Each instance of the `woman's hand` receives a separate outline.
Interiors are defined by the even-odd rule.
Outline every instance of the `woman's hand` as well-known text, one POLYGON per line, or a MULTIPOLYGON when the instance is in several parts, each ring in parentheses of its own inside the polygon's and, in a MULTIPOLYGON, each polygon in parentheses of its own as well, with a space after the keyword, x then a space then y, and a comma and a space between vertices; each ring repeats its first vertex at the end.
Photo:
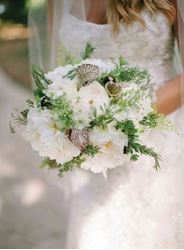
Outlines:
POLYGON ((182 92, 184 92, 184 91, 182 88, 182 81, 184 81, 184 75, 181 74, 172 80, 168 81, 165 85, 158 89, 156 93, 157 99, 156 108, 159 113, 162 113, 166 115, 171 113, 173 112, 181 106, 182 102, 182 92))

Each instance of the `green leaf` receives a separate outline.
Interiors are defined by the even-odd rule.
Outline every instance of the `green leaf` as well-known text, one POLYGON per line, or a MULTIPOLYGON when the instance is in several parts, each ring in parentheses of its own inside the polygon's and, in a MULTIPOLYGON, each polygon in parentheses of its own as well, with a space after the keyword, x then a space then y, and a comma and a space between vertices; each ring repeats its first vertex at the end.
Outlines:
POLYGON ((76 74, 76 68, 75 68, 71 70, 63 77, 65 78, 69 78, 67 79, 73 80, 75 78, 76 74))
POLYGON ((70 50, 66 48, 62 43, 60 47, 58 50, 58 65, 64 66, 68 64, 77 64, 81 62, 81 59, 74 56, 70 50))
POLYGON ((46 158, 43 162, 41 166, 43 169, 43 167, 47 167, 51 169, 56 168, 54 169, 58 169, 59 173, 59 176, 63 176, 64 173, 70 171, 75 167, 80 168, 82 163, 86 160, 85 156, 89 156, 93 157, 99 152, 100 148, 96 146, 90 144, 84 149, 83 150, 79 155, 75 157, 73 157, 73 159, 69 161, 64 163, 65 164, 58 164, 55 160, 51 160, 48 158, 46 158))
POLYGON ((73 117, 73 110, 71 106, 69 101, 65 95, 64 95, 60 97, 52 100, 51 105, 49 108, 50 109, 54 112, 53 113, 54 120, 56 123, 56 125, 60 131, 65 132, 69 129, 75 126, 75 123, 73 117))
POLYGON ((160 114, 155 111, 151 112, 140 121, 140 124, 143 125, 143 126, 151 129, 151 128, 155 128, 163 130, 178 132, 176 127, 174 125, 164 114, 160 114))
POLYGON ((140 121, 140 124, 145 126, 149 128, 155 128, 157 126, 158 122, 158 120, 157 120, 159 116, 158 114, 154 112, 150 112, 149 114, 142 119, 142 121, 140 121))
POLYGON ((42 69, 37 65, 32 65, 32 75, 34 79, 36 85, 39 90, 43 90, 43 89, 47 88, 48 85, 51 84, 51 81, 47 79, 46 78, 42 69))
POLYGON ((139 143, 138 140, 139 136, 138 131, 135 126, 132 120, 125 120, 125 121, 117 122, 116 129, 118 129, 122 132, 127 135, 128 139, 128 145, 126 148, 126 153, 130 154, 130 156, 131 160, 135 161, 138 160, 140 155, 145 155, 153 157, 155 161, 154 167, 157 171, 160 167, 160 162, 159 164, 160 156, 160 155, 155 152, 154 149, 148 147, 139 143))
POLYGON ((89 41, 86 45, 85 49, 83 49, 85 50, 81 52, 81 58, 84 60, 90 58, 95 49, 95 46, 94 48, 90 42, 89 41))
POLYGON ((146 82, 143 84, 148 84, 150 81, 151 77, 147 70, 143 69, 143 70, 137 67, 130 67, 127 62, 123 57, 120 57, 118 63, 114 62, 116 66, 115 68, 110 71, 103 73, 98 79, 99 83, 100 82, 103 86, 106 78, 110 77, 114 78, 116 82, 121 83, 134 81, 132 82, 136 83, 141 83, 146 82))

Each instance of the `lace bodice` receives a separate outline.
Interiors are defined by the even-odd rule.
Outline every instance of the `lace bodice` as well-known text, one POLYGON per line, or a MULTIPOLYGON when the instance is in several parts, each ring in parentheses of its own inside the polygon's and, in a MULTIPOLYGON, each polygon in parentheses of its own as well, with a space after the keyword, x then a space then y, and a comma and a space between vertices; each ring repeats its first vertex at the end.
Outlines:
POLYGON ((128 60, 130 64, 139 66, 148 69, 152 75, 154 84, 158 87, 159 85, 172 77, 172 63, 174 43, 174 39, 171 27, 167 18, 162 13, 158 13, 153 16, 145 10, 141 14, 145 22, 145 27, 136 21, 128 27, 121 22, 119 35, 116 37, 113 36, 111 30, 111 25, 106 24, 104 25, 100 25, 84 21, 70 14, 64 17, 60 31, 60 37, 63 44, 66 48, 72 52, 75 56, 79 56, 81 51, 83 50, 87 42, 90 41, 96 49, 93 55, 96 58, 100 58, 105 60, 111 57, 117 57, 122 56, 128 60))

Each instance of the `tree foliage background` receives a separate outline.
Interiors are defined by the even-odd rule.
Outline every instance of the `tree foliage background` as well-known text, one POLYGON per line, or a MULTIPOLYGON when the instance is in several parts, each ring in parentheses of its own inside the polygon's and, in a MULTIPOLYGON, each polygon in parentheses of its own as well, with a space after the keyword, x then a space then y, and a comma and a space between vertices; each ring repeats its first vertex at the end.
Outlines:
POLYGON ((0 4, 1 8, 2 9, 4 10, 0 12, 0 19, 3 21, 13 22, 17 23, 21 23, 26 25, 27 23, 27 16, 28 12, 29 0, 0 0, 0 4))

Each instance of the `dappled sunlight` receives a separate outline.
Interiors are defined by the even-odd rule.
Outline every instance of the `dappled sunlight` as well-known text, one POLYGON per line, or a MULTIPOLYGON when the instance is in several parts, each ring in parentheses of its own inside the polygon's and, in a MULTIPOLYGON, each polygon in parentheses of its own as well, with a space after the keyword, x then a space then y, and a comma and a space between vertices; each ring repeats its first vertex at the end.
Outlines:
POLYGON ((43 180, 36 178, 38 179, 31 179, 22 183, 19 188, 21 188, 21 191, 19 197, 21 204, 25 206, 30 206, 34 204, 40 200, 43 196, 45 194, 46 186, 43 180))
POLYGON ((5 40, 10 40, 21 39, 25 39, 29 37, 30 33, 30 29, 22 25, 18 24, 8 24, 0 26, 0 39, 5 40))

